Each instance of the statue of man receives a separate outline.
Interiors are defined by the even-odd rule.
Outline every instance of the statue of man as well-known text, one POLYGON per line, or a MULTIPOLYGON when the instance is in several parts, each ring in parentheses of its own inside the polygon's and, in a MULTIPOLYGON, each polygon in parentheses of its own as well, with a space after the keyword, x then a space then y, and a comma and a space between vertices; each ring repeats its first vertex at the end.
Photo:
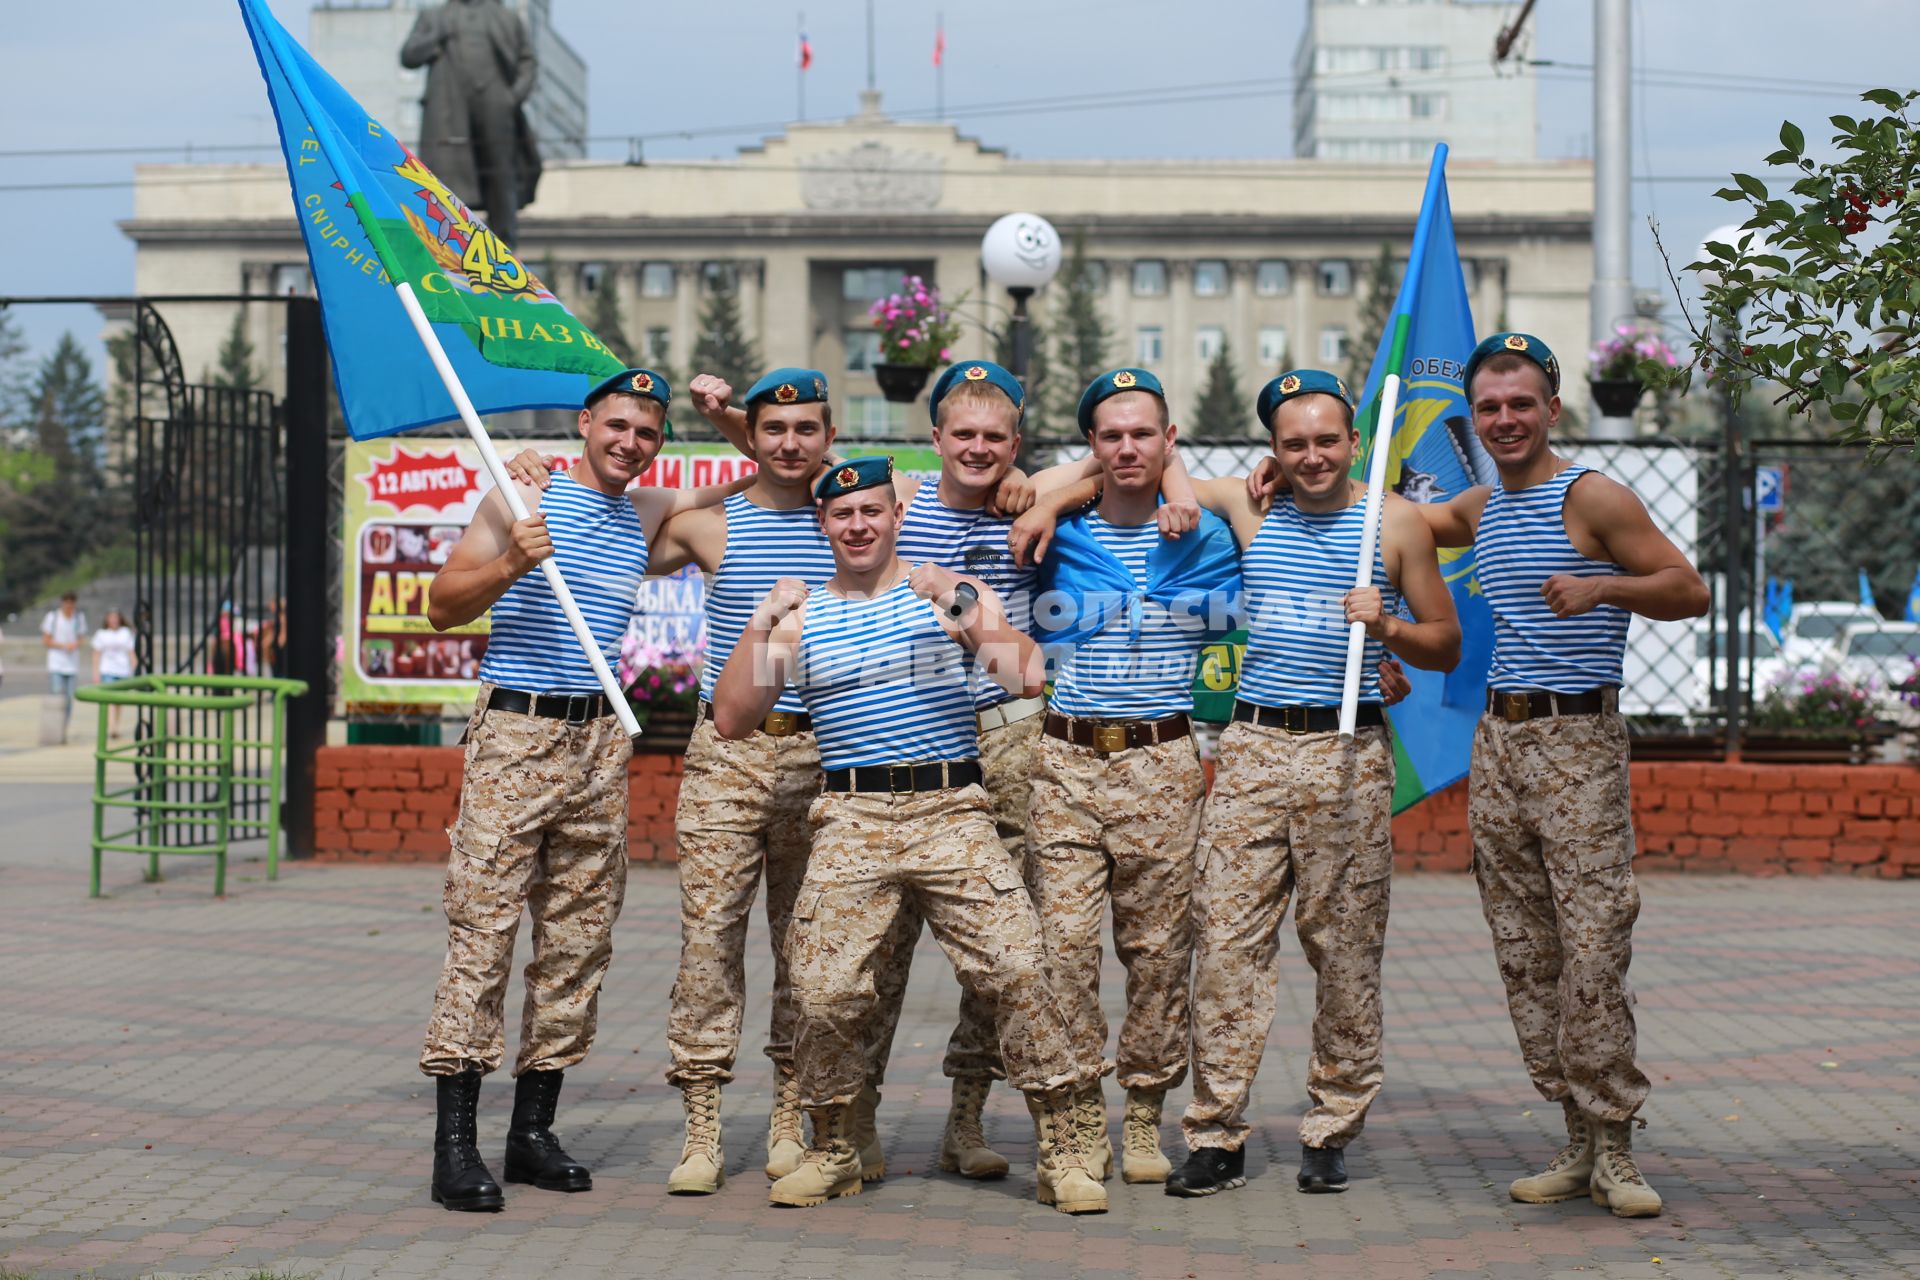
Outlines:
POLYGON ((536 82, 537 66, 530 39, 518 14, 497 0, 452 0, 421 12, 400 53, 401 63, 406 68, 429 66, 419 146, 421 158, 449 189, 485 212, 487 224, 510 248, 517 245, 517 210, 532 200, 541 169, 538 151, 523 108, 536 82))

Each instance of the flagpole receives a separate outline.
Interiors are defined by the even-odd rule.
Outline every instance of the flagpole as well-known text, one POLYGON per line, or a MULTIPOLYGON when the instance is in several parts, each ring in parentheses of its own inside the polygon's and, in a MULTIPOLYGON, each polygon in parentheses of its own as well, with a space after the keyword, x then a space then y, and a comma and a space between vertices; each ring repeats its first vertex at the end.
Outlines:
MULTIPOLYGON (((487 432, 409 282, 401 280, 395 288, 405 310, 454 404, 493 482, 501 492, 515 521, 527 519, 530 513, 513 480, 504 467, 487 432)), ((638 739, 641 729, 629 704, 562 575, 557 558, 550 557, 539 563, 546 582, 583 650, 598 681, 627 735, 638 739)))
POLYGON ((804 11, 797 13, 796 82, 796 121, 804 121, 806 117, 805 106, 805 70, 803 49, 805 42, 805 28, 804 11))
MULTIPOLYGON (((1393 427, 1402 380, 1397 374, 1388 374, 1383 382, 1368 468, 1368 489, 1364 499, 1363 528, 1355 587, 1362 590, 1372 585, 1372 569, 1379 537, 1393 427)), ((1350 625, 1338 733, 1342 742, 1350 742, 1354 736, 1357 720, 1358 696, 1366 638, 1365 624, 1356 621, 1350 625)))
POLYGON ((945 121, 944 95, 944 12, 936 14, 936 47, 938 54, 936 61, 936 118, 945 121))

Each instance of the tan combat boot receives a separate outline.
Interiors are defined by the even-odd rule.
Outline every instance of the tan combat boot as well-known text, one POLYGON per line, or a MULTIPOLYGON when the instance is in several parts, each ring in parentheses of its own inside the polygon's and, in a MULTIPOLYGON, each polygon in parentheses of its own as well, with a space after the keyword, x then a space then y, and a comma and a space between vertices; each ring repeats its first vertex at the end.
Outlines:
POLYGON ((848 1106, 809 1108, 813 1129, 813 1140, 795 1171, 774 1182, 769 1193, 770 1203, 775 1206, 806 1207, 818 1206, 833 1198, 860 1194, 863 1189, 860 1157, 851 1136, 852 1107, 848 1106))
POLYGON ((1541 1204, 1562 1202, 1590 1192, 1596 1153, 1592 1120, 1578 1109, 1570 1098, 1562 1103, 1569 1142, 1552 1159, 1542 1173, 1517 1179, 1510 1184, 1510 1197, 1517 1202, 1541 1204))
POLYGON ((1614 1216, 1629 1218, 1658 1216, 1662 1210, 1662 1200, 1640 1173, 1631 1152, 1631 1134, 1633 1121, 1590 1120, 1596 1131, 1597 1155, 1592 1174, 1591 1199, 1608 1208, 1614 1216))
POLYGON ((803 1111, 799 1104, 799 1091, 796 1078, 790 1069, 778 1069, 776 1095, 769 1120, 765 1171, 768 1177, 776 1180, 796 1171, 805 1152, 803 1111))
POLYGON ((721 1142, 722 1134, 720 1117, 721 1089, 717 1082, 703 1081, 682 1086, 683 1102, 686 1112, 686 1134, 680 1161, 670 1173, 668 1187, 670 1194, 711 1194, 717 1192, 725 1183, 721 1142))
POLYGON ((1039 1202, 1065 1214, 1102 1213, 1108 1209, 1106 1190, 1092 1174, 1084 1154, 1081 1099, 1065 1088, 1049 1095, 1027 1094, 1027 1103, 1036 1125, 1036 1191, 1039 1202))
POLYGON ((1088 1173, 1103 1183, 1111 1176, 1113 1155, 1107 1125, 1108 1121, 1102 1085, 1096 1080, 1086 1086, 1076 1095, 1074 1108, 1080 1135, 1080 1148, 1088 1173))
POLYGON ((1172 1170, 1171 1163, 1161 1149, 1160 1136, 1164 1091, 1152 1090, 1128 1090, 1123 1120, 1122 1179, 1128 1183, 1165 1183, 1172 1170))
POLYGON ((886 1172, 885 1156, 877 1131, 877 1109, 881 1096, 876 1087, 868 1085, 857 1095, 851 1107, 851 1138, 861 1158, 863 1180, 877 1182, 883 1180, 886 1172))
POLYGON ((982 1129, 982 1111, 992 1081, 987 1077, 956 1077, 953 1082, 951 1107, 942 1141, 939 1163, 941 1169, 972 1179, 986 1179, 1004 1177, 1010 1168, 1006 1159, 988 1147, 982 1129))

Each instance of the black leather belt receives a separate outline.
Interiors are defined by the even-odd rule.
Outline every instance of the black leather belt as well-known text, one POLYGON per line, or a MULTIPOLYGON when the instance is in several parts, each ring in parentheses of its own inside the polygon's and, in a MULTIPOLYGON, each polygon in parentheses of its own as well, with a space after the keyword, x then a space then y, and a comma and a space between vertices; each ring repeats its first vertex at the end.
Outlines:
POLYGON ((488 698, 487 708, 514 714, 524 714, 562 720, 575 725, 612 714, 611 706, 604 693, 563 695, 549 694, 532 694, 517 690, 495 687, 488 698))
POLYGON ((1080 719, 1049 711, 1044 724, 1044 732, 1049 736, 1105 754, 1177 740, 1191 735, 1191 724, 1186 712, 1155 720, 1096 720, 1080 719))
POLYGON ((1487 714, 1502 720, 1516 722, 1557 715, 1586 715, 1599 714, 1607 710, 1608 694, 1617 694, 1617 687, 1608 686, 1580 693, 1557 693, 1537 691, 1503 691, 1488 689, 1487 714))
MULTIPOLYGON (((1269 706, 1236 699, 1232 717, 1235 722, 1243 722, 1281 729, 1291 734, 1303 734, 1333 732, 1339 729, 1340 708, 1323 706, 1269 706)), ((1382 704, 1365 703, 1356 708, 1356 727, 1382 726, 1386 723, 1382 704)))
MULTIPOLYGON (((812 721, 810 715, 803 713, 773 711, 767 716, 757 731, 771 737, 783 737, 812 731, 812 721)), ((711 702, 702 702, 700 706, 703 717, 710 720, 714 717, 711 702)))
POLYGON ((961 788, 982 783, 982 772, 977 759, 957 761, 866 766, 825 770, 824 790, 831 792, 885 793, 902 794, 961 788))

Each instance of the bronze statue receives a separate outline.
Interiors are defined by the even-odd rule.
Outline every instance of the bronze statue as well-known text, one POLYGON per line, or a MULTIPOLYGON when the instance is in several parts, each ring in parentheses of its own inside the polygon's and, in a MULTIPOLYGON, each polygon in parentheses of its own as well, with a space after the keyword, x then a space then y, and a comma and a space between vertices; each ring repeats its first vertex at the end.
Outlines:
POLYGON ((532 201, 541 170, 539 153, 523 107, 536 82, 537 66, 530 39, 520 17, 497 0, 452 0, 421 12, 400 53, 403 67, 429 66, 418 151, 424 162, 449 189, 473 206, 484 209, 487 226, 511 247, 517 247, 517 210, 532 201))

